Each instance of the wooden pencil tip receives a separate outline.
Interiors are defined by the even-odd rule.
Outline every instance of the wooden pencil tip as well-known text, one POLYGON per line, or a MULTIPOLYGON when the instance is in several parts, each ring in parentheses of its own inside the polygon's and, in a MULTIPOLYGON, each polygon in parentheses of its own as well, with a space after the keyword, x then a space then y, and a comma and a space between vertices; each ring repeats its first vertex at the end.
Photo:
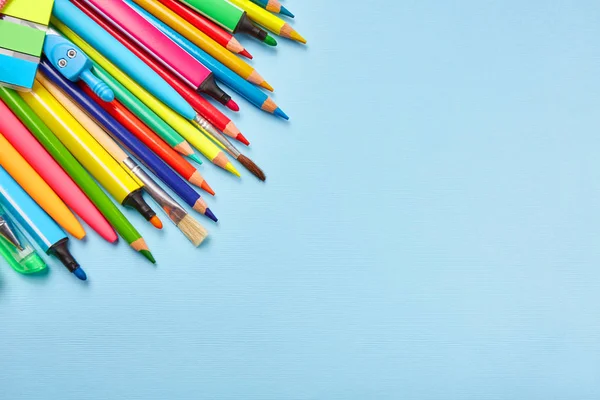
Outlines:
POLYGON ((240 154, 240 155, 237 159, 245 168, 255 176, 262 181, 266 181, 266 176, 262 170, 250 159, 242 154, 240 154))
POLYGON ((185 156, 190 156, 194 154, 196 154, 195 153, 192 147, 187 141, 184 141, 173 147, 173 149, 182 154, 185 156))

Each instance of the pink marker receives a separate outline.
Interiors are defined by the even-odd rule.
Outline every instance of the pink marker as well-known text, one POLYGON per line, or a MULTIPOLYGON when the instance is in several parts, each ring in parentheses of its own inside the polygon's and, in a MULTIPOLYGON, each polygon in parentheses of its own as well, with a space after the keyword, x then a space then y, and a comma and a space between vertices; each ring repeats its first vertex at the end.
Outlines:
POLYGON ((68 175, 20 121, 2 100, 0 100, 0 131, 3 135, 64 202, 70 208, 83 220, 102 237, 109 242, 115 242, 118 238, 113 228, 95 206, 68 175))
POLYGON ((206 93, 221 103, 234 110, 239 109, 231 97, 217 85, 212 72, 205 66, 156 28, 134 9, 121 0, 83 0, 88 9, 95 12, 109 22, 118 30, 141 47, 149 54, 181 78, 196 91, 206 93))

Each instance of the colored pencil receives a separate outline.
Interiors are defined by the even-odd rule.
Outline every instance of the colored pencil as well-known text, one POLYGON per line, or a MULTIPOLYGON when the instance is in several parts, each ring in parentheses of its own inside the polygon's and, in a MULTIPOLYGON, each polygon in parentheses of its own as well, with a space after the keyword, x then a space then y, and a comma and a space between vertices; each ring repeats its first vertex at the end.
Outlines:
POLYGON ((284 15, 293 18, 296 16, 292 13, 277 0, 252 0, 252 2, 271 12, 284 15))
POLYGON ((44 180, 27 162, 0 132, 0 164, 39 205, 61 226, 72 235, 78 239, 84 238, 86 234, 84 229, 77 219, 61 199, 44 180))
POLYGON ((56 0, 53 11, 52 24, 59 20, 104 54, 150 92, 181 115, 193 120, 195 113, 191 106, 170 86, 144 63, 132 54, 115 39, 88 17, 77 7, 67 0, 56 0))
POLYGON ((272 86, 267 83, 258 73, 255 69, 241 59, 225 49, 212 39, 189 23, 158 1, 150 0, 135 0, 135 3, 168 25, 175 29, 184 36, 245 79, 268 90, 273 91, 272 86))
POLYGON ((249 158, 245 156, 219 131, 207 122, 204 125, 197 122, 193 122, 197 129, 211 139, 233 157, 237 160, 250 172, 262 181, 266 181, 266 176, 262 170, 249 158))
MULTIPOLYGON (((164 211, 167 215, 189 240, 197 246, 205 239, 208 234, 206 230, 190 215, 185 210, 181 205, 166 192, 131 158, 125 152, 106 131, 105 131, 89 116, 67 95, 55 85, 47 81, 49 91, 98 142, 118 162, 134 177, 144 184, 144 189, 164 211)), ((39 75, 43 81, 47 79, 43 75, 39 75)))
MULTIPOLYGON (((0 131, 6 139, 26 161, 71 210, 76 214, 102 237, 111 243, 117 240, 116 233, 105 218, 69 175, 65 172, 57 162, 36 139, 4 102, 0 99, 0 131)), ((2 91, 9 90, 2 87, 2 91)))
POLYGON ((213 73, 203 64, 174 43, 144 18, 125 1, 121 0, 83 0, 87 7, 92 9, 106 20, 111 22, 116 29, 136 42, 157 60, 161 62, 175 73, 181 76, 188 85, 197 91, 205 93, 212 97, 222 104, 235 111, 240 110, 234 100, 217 85, 213 73))
MULTIPOLYGON (((39 255, 26 236, 22 232, 16 223, 10 223, 11 230, 19 244, 18 248, 7 240, 0 239, 0 254, 14 270, 22 274, 33 274, 44 270, 47 266, 43 259, 39 255)), ((1 205, 0 207, 0 218, 4 219, 7 223, 13 222, 1 205)))
MULTIPOLYGON (((251 19, 272 32, 283 37, 297 41, 302 43, 306 43, 306 41, 298 32, 294 30, 292 26, 283 20, 248 0, 228 0, 233 4, 244 10, 251 19)), ((205 1, 203 0, 195 0, 198 1, 205 1)))
POLYGON ((216 145, 206 138, 188 121, 173 111, 155 98, 106 59, 75 34, 63 25, 57 25, 60 31, 72 41, 78 45, 95 63, 95 69, 98 73, 104 69, 106 73, 111 75, 141 100, 174 129, 178 132, 206 157, 215 164, 237 176, 241 176, 227 157, 216 145))
POLYGON ((206 34, 222 46, 226 48, 230 51, 244 56, 250 59, 254 58, 240 43, 234 36, 205 17, 192 10, 192 9, 176 0, 158 0, 162 3, 198 29, 206 34))
MULTIPOLYGON (((168 165, 186 180, 190 183, 203 189, 212 195, 216 194, 202 176, 193 166, 180 155, 172 149, 140 120, 117 100, 109 103, 105 102, 97 102, 101 107, 131 133, 136 137, 158 156, 168 165)), ((79 85, 83 90, 85 86, 80 83, 79 85)))
POLYGON ((87 276, 69 251, 68 246, 69 239, 59 225, 47 214, 43 210, 4 169, 0 167, 0 202, 28 233, 45 253, 57 257, 69 271, 75 275, 79 280, 86 280, 87 276))
MULTIPOLYGON (((118 99, 131 110, 162 138, 175 150, 181 154, 188 157, 197 163, 202 164, 201 160, 195 153, 193 149, 187 141, 167 124, 151 110, 147 107, 133 95, 124 96, 123 93, 114 93, 115 88, 108 87, 112 94, 117 96, 118 99)), ((50 28, 50 37, 60 36, 60 33, 50 28)), ((79 48, 80 57, 87 57, 79 48)))
POLYGON ((244 11, 238 7, 224 0, 181 0, 190 7, 208 18, 233 34, 240 33, 244 33, 254 37, 272 46, 276 45, 276 41, 264 30, 252 22, 244 11))
POLYGON ((155 262, 145 241, 140 234, 84 168, 40 118, 16 92, 5 88, 0 88, 0 97, 46 149, 94 203, 118 233, 135 251, 140 252, 151 261, 155 262))
MULTIPOLYGON (((287 115, 282 111, 272 99, 258 88, 242 78, 171 28, 141 8, 136 9, 152 24, 170 39, 195 58, 202 62, 212 70, 216 78, 241 95, 254 105, 263 110, 281 117, 285 119, 289 119, 287 115)), ((138 7, 132 4, 132 7, 138 7)))
MULTIPOLYGON (((247 145, 250 145, 248 141, 233 122, 225 115, 218 110, 209 102, 190 88, 186 84, 147 54, 135 44, 119 34, 112 26, 89 10, 83 8, 82 10, 99 25, 116 38, 134 54, 148 65, 179 92, 193 107, 200 114, 195 117, 197 121, 201 115, 218 129, 230 137, 234 138, 247 145)), ((102 79, 111 87, 113 91, 117 91, 116 84, 119 84, 112 77, 96 65, 95 72, 102 79)), ((143 115, 138 108, 132 108, 131 103, 131 97, 137 100, 136 104, 140 102, 129 90, 125 89, 131 95, 126 97, 117 97, 122 102, 127 105, 130 110, 135 112, 138 117, 142 118, 143 115), (129 103, 124 100, 127 99, 129 103)), ((142 103, 145 108, 153 114, 156 115, 155 113, 142 103)), ((73 0, 74 5, 78 5, 79 0, 73 0)), ((147 119, 143 120, 150 126, 147 119)))
POLYGON ((143 163, 158 177, 183 199, 187 204, 216 222, 216 218, 199 194, 193 190, 190 185, 174 172, 157 156, 140 141, 128 131, 117 121, 102 109, 98 102, 102 101, 86 86, 81 88, 68 80, 55 70, 43 59, 39 67, 49 80, 71 98, 105 129, 110 135, 143 163))
POLYGON ((32 92, 19 94, 53 132, 56 136, 75 157, 110 194, 118 203, 136 210, 156 227, 160 229, 163 225, 156 214, 143 198, 141 184, 133 179, 97 142, 47 90, 42 84, 36 81, 32 92))

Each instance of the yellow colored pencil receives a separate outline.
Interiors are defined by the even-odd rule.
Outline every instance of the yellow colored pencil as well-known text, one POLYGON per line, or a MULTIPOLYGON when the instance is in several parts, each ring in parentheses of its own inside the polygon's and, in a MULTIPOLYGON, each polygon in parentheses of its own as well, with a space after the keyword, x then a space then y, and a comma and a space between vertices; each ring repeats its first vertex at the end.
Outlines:
POLYGON ((135 209, 156 227, 160 229, 162 225, 156 214, 144 200, 142 194, 142 186, 135 180, 111 156, 49 92, 37 79, 31 92, 21 92, 21 96, 54 133, 57 137, 73 155, 88 171, 111 195, 118 203, 135 209))
POLYGON ((83 51, 86 55, 123 85, 189 142, 194 147, 213 163, 237 176, 241 176, 223 151, 196 129, 194 125, 162 103, 125 74, 68 28, 58 22, 55 27, 83 51))
POLYGON ((274 88, 262 78, 254 68, 232 53, 160 2, 155 0, 132 0, 137 4, 172 28, 225 65, 243 78, 272 92, 274 88))
POLYGON ((306 43, 306 41, 298 32, 294 30, 290 24, 259 6, 248 0, 228 0, 233 4, 243 9, 252 20, 266 28, 268 30, 276 34, 302 43, 306 43))
POLYGON ((66 205, 47 183, 43 179, 28 163, 4 136, 0 132, 0 164, 14 179, 31 197, 51 217, 63 228, 69 233, 78 239, 84 238, 86 234, 84 228, 66 205))

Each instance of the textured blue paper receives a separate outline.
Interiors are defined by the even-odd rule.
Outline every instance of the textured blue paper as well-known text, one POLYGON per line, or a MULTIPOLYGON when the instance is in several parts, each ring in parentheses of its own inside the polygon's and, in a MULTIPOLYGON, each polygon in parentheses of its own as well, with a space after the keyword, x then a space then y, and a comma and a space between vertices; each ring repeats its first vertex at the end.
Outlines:
POLYGON ((292 118, 290 124, 266 116, 240 100, 242 112, 235 120, 253 143, 249 153, 269 174, 265 185, 245 173, 241 182, 206 163, 201 170, 219 195, 208 201, 221 220, 218 227, 203 219, 213 237, 198 250, 193 249, 170 223, 159 233, 132 213, 127 213, 143 231, 160 264, 154 268, 121 244, 115 250, 95 235, 73 248, 91 278, 84 286, 55 263, 49 275, 35 279, 18 276, 4 264, 0 269, 0 399, 5 400, 199 400, 383 400, 600 399, 600 112, 600 4, 596 1, 286 1, 284 2, 297 17, 294 26, 310 41, 307 48, 284 41, 274 50, 249 40, 242 41, 255 56, 254 64, 276 89, 275 99, 292 118), (343 31, 353 24, 356 30, 347 37, 343 31))

